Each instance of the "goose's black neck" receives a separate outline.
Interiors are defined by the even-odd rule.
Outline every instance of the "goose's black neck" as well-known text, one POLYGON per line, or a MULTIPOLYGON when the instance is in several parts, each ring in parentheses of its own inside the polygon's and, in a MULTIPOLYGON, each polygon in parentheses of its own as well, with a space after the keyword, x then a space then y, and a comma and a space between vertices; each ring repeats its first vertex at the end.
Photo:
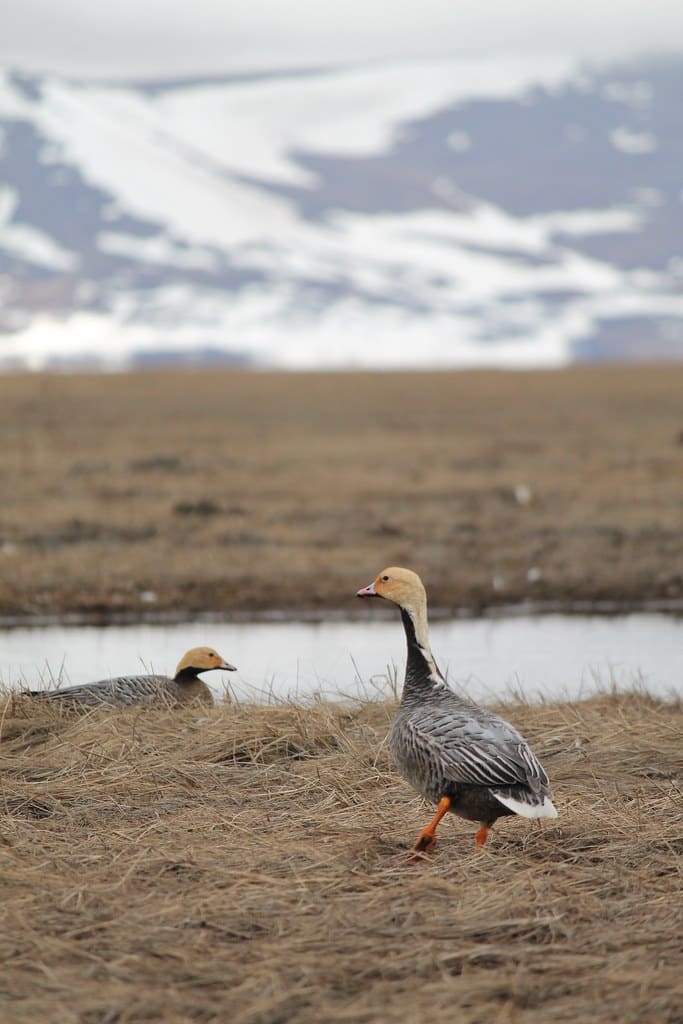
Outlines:
POLYGON ((200 670, 192 667, 185 667, 174 675, 174 682, 185 683, 190 682, 197 679, 200 670))
POLYGON ((432 688, 442 677, 431 652, 426 632, 426 620, 419 632, 412 614, 401 606, 400 610, 407 642, 407 657, 404 696, 413 690, 422 690, 432 688))

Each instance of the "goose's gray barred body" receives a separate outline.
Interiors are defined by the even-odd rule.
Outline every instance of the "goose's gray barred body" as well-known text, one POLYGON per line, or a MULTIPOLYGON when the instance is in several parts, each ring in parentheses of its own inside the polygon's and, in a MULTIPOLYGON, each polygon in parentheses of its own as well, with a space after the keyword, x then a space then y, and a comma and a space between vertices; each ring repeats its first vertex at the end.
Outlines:
POLYGON ((235 671, 235 667, 228 663, 212 647, 193 648, 185 654, 178 665, 174 677, 153 674, 147 675, 123 676, 103 680, 80 686, 41 691, 28 691, 32 697, 61 705, 90 707, 102 705, 125 707, 141 704, 182 704, 192 702, 213 703, 212 691, 199 677, 199 673, 216 669, 235 671))
POLYGON ((429 644, 426 595, 421 581, 415 573, 401 568, 384 569, 370 586, 359 591, 359 597, 379 596, 394 602, 400 607, 407 643, 407 659, 405 681, 400 705, 390 733, 389 747, 396 766, 409 783, 428 800, 439 804, 441 811, 422 837, 424 841, 417 849, 427 849, 433 844, 436 825, 447 809, 465 819, 479 822, 482 827, 477 836, 478 845, 484 845, 488 828, 500 817, 515 814, 530 818, 556 817, 547 775, 525 740, 509 722, 464 698, 448 686, 435 661, 429 644))

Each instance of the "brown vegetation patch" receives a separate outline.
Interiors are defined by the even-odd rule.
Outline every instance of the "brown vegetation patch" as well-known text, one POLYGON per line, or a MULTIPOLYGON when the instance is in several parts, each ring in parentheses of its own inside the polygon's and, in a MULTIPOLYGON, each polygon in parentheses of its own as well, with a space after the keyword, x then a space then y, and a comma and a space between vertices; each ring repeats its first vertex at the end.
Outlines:
POLYGON ((452 818, 443 823, 435 855, 416 866, 405 859, 409 845, 431 812, 391 769, 384 741, 393 709, 384 703, 344 707, 314 701, 310 707, 228 705, 186 714, 145 709, 67 717, 29 700, 10 699, 2 712, 2 825, 0 843, 3 926, 0 936, 4 1017, 15 1022, 235 1022, 241 1024, 296 1022, 556 1022, 586 1021, 673 1024, 683 1019, 680 961, 683 807, 680 788, 682 708, 635 696, 601 698, 575 705, 507 706, 504 713, 529 737, 551 775, 561 817, 540 830, 519 819, 500 821, 483 853, 475 854, 471 826, 452 818))
POLYGON ((543 373, 255 374, 241 372, 161 373, 134 375, 0 377, 0 471, 3 481, 3 513, 0 537, 0 614, 227 610, 352 608, 355 591, 386 564, 407 564, 418 570, 428 584, 433 604, 479 606, 522 599, 634 601, 683 598, 683 448, 681 444, 683 367, 585 368, 543 373), (140 596, 151 590, 157 597, 152 610, 140 596))

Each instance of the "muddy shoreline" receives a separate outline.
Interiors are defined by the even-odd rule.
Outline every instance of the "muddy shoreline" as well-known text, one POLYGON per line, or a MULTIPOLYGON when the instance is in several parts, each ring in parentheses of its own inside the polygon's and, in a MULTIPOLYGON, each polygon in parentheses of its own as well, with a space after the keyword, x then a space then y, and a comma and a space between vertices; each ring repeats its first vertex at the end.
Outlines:
MULTIPOLYGON (((0 615, 0 630, 16 628, 41 628, 53 626, 96 627, 138 625, 174 625, 189 621, 213 623, 305 622, 309 623, 366 621, 368 617, 361 612, 337 608, 323 609, 308 609, 304 607, 296 610, 266 609, 224 611, 179 609, 164 611, 86 613, 78 612, 26 615, 0 615)), ((437 621, 455 619, 536 617, 545 615, 617 617, 637 613, 656 613, 683 617, 683 599, 654 598, 640 601, 576 601, 567 603, 560 600, 543 602, 523 601, 518 603, 491 605, 479 608, 465 607, 450 608, 437 606, 430 609, 430 620, 437 621)), ((390 608, 386 610, 385 619, 395 618, 390 608)))

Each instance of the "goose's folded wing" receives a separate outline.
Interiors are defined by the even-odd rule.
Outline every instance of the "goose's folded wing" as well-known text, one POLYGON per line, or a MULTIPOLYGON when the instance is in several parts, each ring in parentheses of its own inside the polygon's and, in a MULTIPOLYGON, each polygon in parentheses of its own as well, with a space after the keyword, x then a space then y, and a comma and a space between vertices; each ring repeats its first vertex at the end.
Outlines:
POLYGON ((431 759, 437 759, 446 778, 455 783, 493 788, 520 785, 528 786, 534 792, 538 792, 548 785, 547 775, 526 742, 510 727, 500 729, 500 736, 491 735, 491 728, 474 729, 470 726, 464 727, 457 722, 439 727, 438 723, 428 729, 416 722, 410 722, 409 727, 412 734, 413 745, 431 759))
POLYGON ((27 691, 32 698, 52 703, 75 703, 92 704, 99 703, 111 696, 111 684, 105 691, 99 683, 49 690, 39 690, 27 691))
POLYGON ((164 676, 128 676, 103 680, 79 686, 43 691, 32 691, 30 695, 59 703, 73 703, 91 705, 106 703, 122 704, 135 702, 151 697, 158 692, 162 692, 163 685, 169 682, 164 676))

